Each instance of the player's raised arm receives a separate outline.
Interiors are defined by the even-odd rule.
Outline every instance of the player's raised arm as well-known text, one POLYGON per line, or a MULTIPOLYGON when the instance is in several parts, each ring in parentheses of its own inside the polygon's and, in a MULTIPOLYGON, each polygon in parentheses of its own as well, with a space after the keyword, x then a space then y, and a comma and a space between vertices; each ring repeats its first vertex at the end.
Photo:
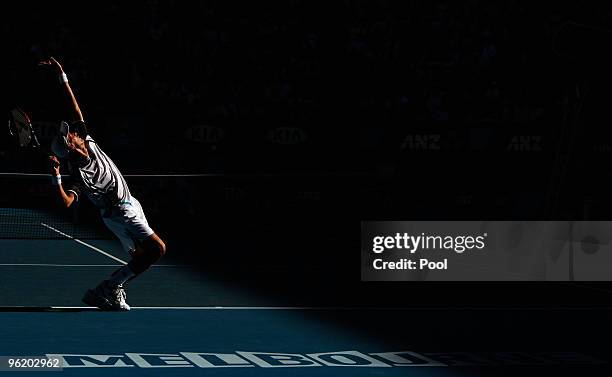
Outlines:
POLYGON ((63 70, 62 66, 60 64, 54 57, 49 57, 51 58, 39 62, 39 65, 48 66, 56 70, 59 75, 60 80, 70 97, 76 117, 76 120, 84 121, 82 113, 68 80, 67 76, 63 70))

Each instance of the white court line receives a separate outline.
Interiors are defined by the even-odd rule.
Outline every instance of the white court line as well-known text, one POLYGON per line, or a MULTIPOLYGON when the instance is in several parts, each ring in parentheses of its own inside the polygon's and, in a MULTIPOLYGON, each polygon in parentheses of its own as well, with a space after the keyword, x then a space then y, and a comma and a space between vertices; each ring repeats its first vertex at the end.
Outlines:
MULTIPOLYGON (((315 310, 326 309, 328 308, 308 307, 246 307, 237 306, 231 307, 227 306, 193 307, 170 306, 166 307, 154 307, 144 306, 136 307, 132 306, 131 309, 142 310, 315 310)), ((86 306, 51 306, 50 309, 95 309, 94 307, 86 306)))
POLYGON ((127 262, 124 261, 102 250, 84 242, 67 234, 60 231, 46 224, 41 222, 41 225, 63 236, 91 249, 100 253, 124 265, 127 265, 127 262))
MULTIPOLYGON (((25 263, 0 263, 0 267, 5 266, 9 267, 16 266, 14 267, 20 266, 30 267, 28 266, 36 267, 118 267, 123 265, 117 264, 47 264, 25 263)), ((150 267, 184 267, 186 268, 191 266, 185 265, 180 265, 165 264, 161 265, 153 265, 150 267)))
MULTIPOLYGON (((608 311, 612 309, 608 307, 434 307, 339 307, 302 307, 280 306, 195 306, 191 307, 187 306, 162 306, 158 307, 146 306, 132 306, 131 309, 140 310, 310 310, 343 311, 399 311, 442 310, 484 310, 491 311, 514 310, 570 310, 574 311, 587 310, 604 310, 608 311)), ((51 306, 50 309, 63 310, 96 309, 98 308, 87 306, 51 306)), ((13 306, 9 308, 31 308, 27 306, 13 306)))

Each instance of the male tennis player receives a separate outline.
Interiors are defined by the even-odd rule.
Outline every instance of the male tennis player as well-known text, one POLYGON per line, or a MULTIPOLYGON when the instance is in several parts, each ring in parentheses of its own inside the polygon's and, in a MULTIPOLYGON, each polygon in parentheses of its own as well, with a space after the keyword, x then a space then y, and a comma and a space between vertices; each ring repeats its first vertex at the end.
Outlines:
POLYGON ((53 161, 52 180, 66 207, 70 207, 74 202, 78 202, 82 191, 101 212, 104 223, 120 240, 124 249, 131 255, 131 260, 127 265, 119 269, 95 288, 87 291, 82 301, 91 306, 95 306, 105 310, 116 310, 121 311, 130 310, 123 285, 143 272, 160 259, 166 252, 165 244, 149 225, 139 202, 131 194, 127 184, 117 167, 88 133, 82 113, 62 67, 53 57, 39 63, 54 68, 59 76, 60 81, 70 98, 77 119, 70 123, 62 122, 58 134, 52 143, 52 150, 55 155, 49 158, 53 161), (77 183, 65 190, 62 184, 59 166, 59 159, 67 160, 72 168, 71 175, 76 176, 77 183))

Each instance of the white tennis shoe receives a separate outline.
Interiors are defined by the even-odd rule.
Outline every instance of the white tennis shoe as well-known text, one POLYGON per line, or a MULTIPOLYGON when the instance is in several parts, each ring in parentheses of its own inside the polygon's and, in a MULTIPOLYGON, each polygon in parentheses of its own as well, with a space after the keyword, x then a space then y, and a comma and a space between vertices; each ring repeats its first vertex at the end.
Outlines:
POLYGON ((97 307, 103 310, 116 311, 129 311, 130 307, 126 301, 126 293, 122 286, 112 286, 107 279, 92 290, 91 288, 86 292, 82 300, 85 304, 97 307))

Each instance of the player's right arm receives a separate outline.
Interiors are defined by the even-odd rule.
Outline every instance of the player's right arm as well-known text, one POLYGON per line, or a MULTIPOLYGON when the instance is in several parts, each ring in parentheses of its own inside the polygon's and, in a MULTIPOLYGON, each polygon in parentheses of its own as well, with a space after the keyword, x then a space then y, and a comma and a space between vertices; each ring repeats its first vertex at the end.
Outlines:
POLYGON ((68 208, 76 201, 77 195, 72 191, 65 191, 61 181, 60 168, 60 164, 58 159, 54 156, 49 156, 52 166, 52 181, 55 188, 62 200, 64 205, 68 208))
POLYGON ((54 57, 50 57, 49 59, 39 62, 39 65, 49 66, 56 70, 56 71, 59 76, 63 86, 68 94, 69 95, 76 118, 75 120, 84 121, 83 115, 79 105, 73 92, 66 75, 61 65, 54 57))

